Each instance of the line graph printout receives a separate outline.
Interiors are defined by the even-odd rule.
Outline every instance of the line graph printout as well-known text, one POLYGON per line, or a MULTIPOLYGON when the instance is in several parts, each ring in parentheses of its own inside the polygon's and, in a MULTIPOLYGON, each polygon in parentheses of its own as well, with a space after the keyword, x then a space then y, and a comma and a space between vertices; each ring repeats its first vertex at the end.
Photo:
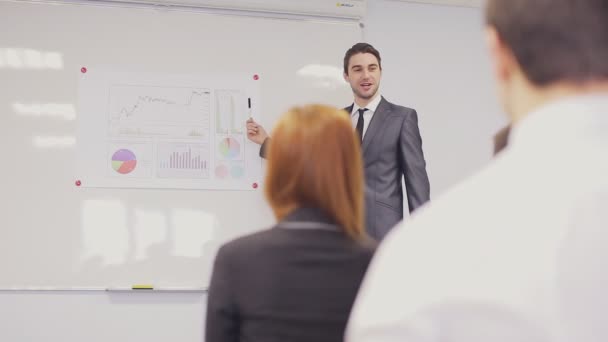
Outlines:
POLYGON ((199 139, 209 139, 210 111, 210 101, 211 91, 207 89, 200 89, 188 87, 149 86, 137 85, 112 85, 109 91, 109 128, 111 136, 128 137, 201 138, 199 139))
POLYGON ((254 190, 261 181, 261 160, 258 155, 259 146, 249 141, 246 136, 246 119, 252 116, 259 120, 259 83, 249 74, 213 74, 193 75, 115 71, 101 68, 88 67, 81 75, 79 92, 77 153, 78 157, 78 178, 83 180, 82 185, 93 187, 170 188, 234 190, 254 190))

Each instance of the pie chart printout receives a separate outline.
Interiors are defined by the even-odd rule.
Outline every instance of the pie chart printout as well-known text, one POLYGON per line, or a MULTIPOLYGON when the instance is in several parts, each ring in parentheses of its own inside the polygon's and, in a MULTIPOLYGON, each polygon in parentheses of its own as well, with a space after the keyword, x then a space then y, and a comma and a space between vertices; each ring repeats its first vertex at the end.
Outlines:
POLYGON ((127 149, 120 149, 115 152, 112 156, 112 166, 115 171, 121 174, 129 174, 135 169, 137 164, 137 160, 135 154, 131 151, 127 149))
POLYGON ((219 146, 219 150, 222 156, 229 159, 233 159, 239 156, 240 150, 240 146, 239 142, 235 139, 228 137, 229 138, 222 139, 220 142, 219 146))

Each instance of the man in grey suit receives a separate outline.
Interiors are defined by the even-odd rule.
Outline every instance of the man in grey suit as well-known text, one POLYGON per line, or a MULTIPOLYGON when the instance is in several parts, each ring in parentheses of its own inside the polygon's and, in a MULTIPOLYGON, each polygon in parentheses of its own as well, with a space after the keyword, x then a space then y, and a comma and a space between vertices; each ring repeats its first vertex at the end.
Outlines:
MULTIPOLYGON (((380 53, 368 43, 357 43, 346 52, 344 59, 344 79, 351 85, 355 102, 344 110, 350 114, 352 122, 362 142, 366 188, 365 208, 366 230, 371 237, 381 240, 397 222, 403 219, 403 202, 404 198, 401 184, 402 174, 405 180, 409 212, 413 211, 430 199, 430 188, 418 125, 417 112, 413 109, 393 104, 384 99, 378 91, 382 73, 380 53)), ((265 158, 268 135, 262 126, 250 119, 247 123, 248 136, 251 141, 261 144, 260 155, 265 158)))

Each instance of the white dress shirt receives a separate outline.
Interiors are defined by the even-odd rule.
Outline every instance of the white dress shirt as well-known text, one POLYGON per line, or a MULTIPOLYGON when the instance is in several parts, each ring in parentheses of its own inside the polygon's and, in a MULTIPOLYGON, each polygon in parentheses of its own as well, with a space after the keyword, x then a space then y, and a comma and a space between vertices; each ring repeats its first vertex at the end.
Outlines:
POLYGON ((513 127, 508 146, 489 166, 415 213, 413 218, 398 226, 385 238, 371 264, 354 306, 346 333, 346 342, 608 342, 608 186, 608 96, 599 94, 571 98, 552 103, 532 113, 513 127))
MULTIPOLYGON (((376 110, 381 100, 381 95, 378 93, 372 101, 368 105, 362 108, 367 108, 363 115, 364 121, 364 125, 362 135, 364 137, 370 122, 371 121, 376 110)), ((351 113, 351 120, 354 128, 356 128, 357 121, 359 117, 358 110, 363 107, 360 107, 355 103, 353 105, 353 109, 351 113)))

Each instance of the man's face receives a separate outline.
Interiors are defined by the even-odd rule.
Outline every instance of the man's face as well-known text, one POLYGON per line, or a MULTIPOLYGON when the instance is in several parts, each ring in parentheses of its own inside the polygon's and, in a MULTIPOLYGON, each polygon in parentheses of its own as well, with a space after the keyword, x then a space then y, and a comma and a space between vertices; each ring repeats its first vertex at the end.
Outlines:
POLYGON ((372 53, 359 53, 350 57, 348 68, 348 73, 344 75, 345 80, 349 83, 354 93, 355 97, 365 100, 369 100, 373 98, 377 92, 379 87, 381 76, 381 70, 377 59, 372 53))

